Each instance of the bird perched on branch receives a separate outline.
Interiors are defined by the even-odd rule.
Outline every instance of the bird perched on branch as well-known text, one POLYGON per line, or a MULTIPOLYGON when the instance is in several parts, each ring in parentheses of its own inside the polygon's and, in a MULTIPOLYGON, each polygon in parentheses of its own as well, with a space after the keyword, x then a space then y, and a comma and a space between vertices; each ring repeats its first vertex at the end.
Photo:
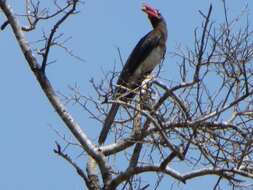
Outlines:
MULTIPOLYGON (((134 89, 137 89, 141 85, 143 81, 163 59, 166 51, 166 47, 167 33, 166 23, 164 19, 158 10, 148 5, 143 5, 142 9, 147 15, 151 23, 153 30, 147 34, 139 41, 135 47, 127 60, 119 77, 117 82, 117 86, 114 95, 114 100, 120 100, 126 102, 130 101, 135 96, 134 89)), ((120 105, 119 103, 113 103, 109 112, 104 122, 103 127, 98 140, 99 144, 103 144, 107 136, 115 117, 120 105)))

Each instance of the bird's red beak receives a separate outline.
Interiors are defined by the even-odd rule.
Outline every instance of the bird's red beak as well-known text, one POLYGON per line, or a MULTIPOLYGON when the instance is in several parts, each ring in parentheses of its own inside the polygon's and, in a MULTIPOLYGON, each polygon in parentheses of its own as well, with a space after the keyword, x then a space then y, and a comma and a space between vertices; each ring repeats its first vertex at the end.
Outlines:
POLYGON ((159 17, 158 12, 158 10, 153 8, 150 6, 146 4, 143 4, 142 8, 142 12, 143 11, 150 17, 159 17))

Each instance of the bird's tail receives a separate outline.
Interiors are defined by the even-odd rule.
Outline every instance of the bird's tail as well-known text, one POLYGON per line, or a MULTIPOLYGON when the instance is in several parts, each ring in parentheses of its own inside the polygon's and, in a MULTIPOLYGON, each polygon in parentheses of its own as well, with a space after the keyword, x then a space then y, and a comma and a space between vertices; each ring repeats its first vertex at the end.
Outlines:
POLYGON ((111 108, 110 111, 107 116, 104 122, 102 131, 101 131, 98 142, 100 145, 104 143, 108 134, 115 117, 119 108, 120 104, 113 103, 111 108))

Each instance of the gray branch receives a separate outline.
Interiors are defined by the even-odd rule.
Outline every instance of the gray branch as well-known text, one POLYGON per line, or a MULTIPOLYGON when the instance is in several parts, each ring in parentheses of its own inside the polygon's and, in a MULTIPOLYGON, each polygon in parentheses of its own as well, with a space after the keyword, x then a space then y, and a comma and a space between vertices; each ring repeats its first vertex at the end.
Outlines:
POLYGON ((71 115, 67 110, 56 94, 48 79, 45 74, 40 68, 41 68, 36 59, 33 55, 31 48, 29 44, 26 40, 23 33, 21 28, 10 7, 7 5, 5 0, 0 0, 0 6, 8 20, 15 36, 24 55, 26 60, 34 74, 42 89, 48 99, 53 107, 69 129, 78 141, 82 146, 85 151, 97 162, 101 171, 103 177, 104 183, 108 183, 111 177, 110 168, 106 163, 105 158, 101 152, 98 149, 91 141, 71 115))

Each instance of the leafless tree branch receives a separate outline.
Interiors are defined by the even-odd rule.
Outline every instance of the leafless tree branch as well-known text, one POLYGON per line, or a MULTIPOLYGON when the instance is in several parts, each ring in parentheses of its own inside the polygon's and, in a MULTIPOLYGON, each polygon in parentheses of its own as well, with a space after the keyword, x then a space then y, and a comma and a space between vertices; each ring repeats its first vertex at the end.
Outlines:
MULTIPOLYGON (((77 140, 77 144, 87 156, 86 171, 79 167, 58 144, 54 152, 63 158, 74 167, 89 189, 140 189, 147 189, 153 183, 145 184, 143 179, 146 173, 157 174, 157 180, 154 189, 158 188, 161 183, 167 176, 181 183, 204 176, 214 175, 218 177, 212 189, 218 189, 222 183, 227 182, 234 187, 243 188, 248 188, 253 186, 246 186, 244 181, 253 178, 253 149, 252 145, 253 133, 252 127, 253 117, 253 33, 250 29, 248 20, 244 26, 239 23, 243 17, 245 10, 237 17, 230 19, 229 11, 225 0, 222 1, 224 16, 224 23, 218 24, 212 20, 213 8, 211 4, 206 13, 199 11, 203 21, 201 27, 194 31, 194 41, 193 48, 179 49, 171 53, 179 64, 175 64, 178 70, 178 81, 160 78, 160 72, 137 88, 130 92, 129 89, 125 89, 126 93, 136 93, 135 98, 130 102, 125 102, 112 98, 118 73, 114 70, 110 73, 106 73, 101 82, 91 81, 91 85, 98 97, 84 95, 77 87, 70 87, 72 94, 68 96, 61 94, 66 103, 73 102, 82 107, 100 125, 106 116, 108 109, 113 102, 121 105, 110 134, 113 140, 109 144, 97 147, 74 119, 56 93, 46 75, 46 66, 50 63, 49 56, 52 47, 59 47, 65 49, 71 56, 75 57, 64 44, 66 40, 62 42, 62 34, 58 34, 58 30, 67 19, 77 13, 78 0, 69 0, 60 5, 54 0, 55 11, 51 12, 47 9, 41 8, 40 1, 25 0, 25 13, 21 16, 28 22, 28 26, 21 26, 18 22, 16 16, 4 0, 0 0, 0 6, 7 19, 1 26, 2 31, 9 25, 14 33, 27 62, 52 106, 77 140), (42 63, 38 62, 30 43, 26 41, 24 34, 36 29, 41 21, 46 21, 52 19, 57 20, 49 33, 44 32, 38 43, 45 45, 36 52, 38 56, 42 56, 42 63), (185 166, 185 172, 181 172, 177 167, 180 163, 185 166), (124 166, 117 165, 119 158, 124 166)), ((119 61, 123 65, 123 59, 118 48, 119 61)))

